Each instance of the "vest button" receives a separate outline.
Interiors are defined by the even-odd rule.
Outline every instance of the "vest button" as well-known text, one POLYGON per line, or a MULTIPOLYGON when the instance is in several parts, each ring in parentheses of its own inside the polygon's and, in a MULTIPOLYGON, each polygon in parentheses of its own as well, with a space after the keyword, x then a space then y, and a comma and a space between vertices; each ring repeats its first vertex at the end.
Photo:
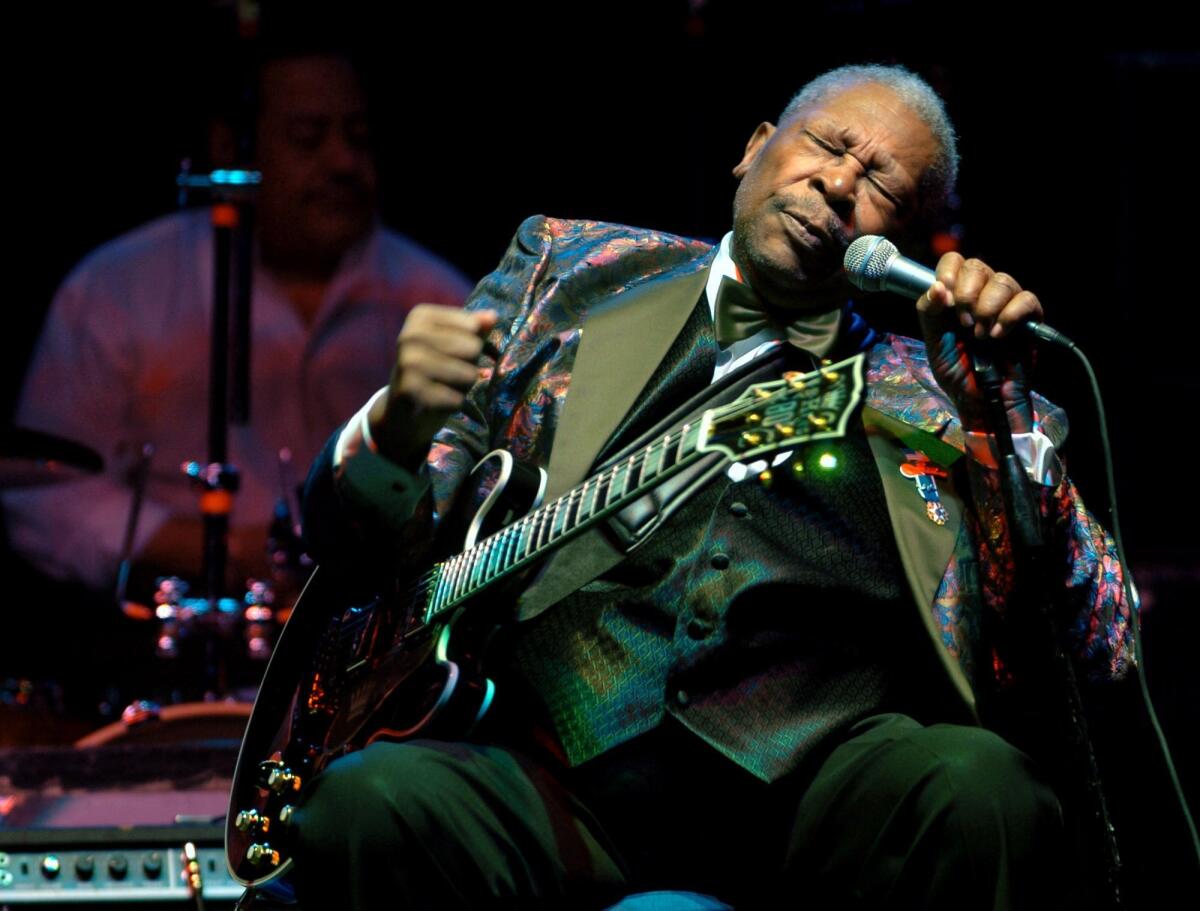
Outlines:
POLYGON ((711 557, 711 566, 718 570, 723 570, 729 567, 730 563, 730 559, 727 554, 718 552, 711 557))
POLYGON ((715 628, 713 624, 707 621, 697 619, 693 619, 688 622, 686 629, 687 633, 690 638, 698 640, 703 639, 709 636, 713 633, 715 628))
POLYGON ((746 504, 739 501, 735 501, 729 505, 728 509, 730 514, 737 518, 743 518, 749 515, 749 510, 746 504))
POLYGON ((685 707, 690 703, 690 697, 686 690, 680 689, 675 693, 675 700, 678 705, 685 707))

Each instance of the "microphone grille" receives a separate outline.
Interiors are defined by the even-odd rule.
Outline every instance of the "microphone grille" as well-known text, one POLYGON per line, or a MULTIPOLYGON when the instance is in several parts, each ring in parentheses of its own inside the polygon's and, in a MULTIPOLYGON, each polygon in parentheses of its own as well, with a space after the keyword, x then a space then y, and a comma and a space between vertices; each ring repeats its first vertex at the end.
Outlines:
POLYGON ((851 283, 862 290, 871 291, 881 290, 888 263, 898 252, 898 248, 884 237, 875 235, 865 235, 854 240, 847 249, 844 255, 844 267, 851 283))

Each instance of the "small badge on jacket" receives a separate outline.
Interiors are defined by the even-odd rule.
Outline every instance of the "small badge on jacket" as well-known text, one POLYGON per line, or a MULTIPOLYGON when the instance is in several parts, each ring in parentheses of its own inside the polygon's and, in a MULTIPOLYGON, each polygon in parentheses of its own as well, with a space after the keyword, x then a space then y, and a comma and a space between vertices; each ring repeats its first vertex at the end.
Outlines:
POLYGON ((937 477, 948 478, 947 470, 935 464, 924 454, 905 447, 904 451, 906 462, 899 466, 900 474, 914 481, 919 495, 925 503, 926 516, 937 525, 944 525, 947 521, 947 512, 941 501, 936 482, 937 477))

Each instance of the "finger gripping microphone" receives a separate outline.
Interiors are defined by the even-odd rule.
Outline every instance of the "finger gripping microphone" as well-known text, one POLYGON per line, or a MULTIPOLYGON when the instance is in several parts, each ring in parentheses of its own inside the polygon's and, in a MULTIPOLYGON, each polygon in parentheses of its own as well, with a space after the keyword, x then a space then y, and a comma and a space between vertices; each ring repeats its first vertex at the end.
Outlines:
MULTIPOLYGON (((843 263, 848 279, 855 287, 868 292, 889 291, 911 299, 917 299, 927 291, 937 279, 935 271, 900 254, 895 244, 882 236, 866 235, 855 239, 846 250, 843 263)), ((1071 348, 1075 347, 1068 337, 1041 322, 1027 321, 1021 326, 1041 340, 1071 348)))

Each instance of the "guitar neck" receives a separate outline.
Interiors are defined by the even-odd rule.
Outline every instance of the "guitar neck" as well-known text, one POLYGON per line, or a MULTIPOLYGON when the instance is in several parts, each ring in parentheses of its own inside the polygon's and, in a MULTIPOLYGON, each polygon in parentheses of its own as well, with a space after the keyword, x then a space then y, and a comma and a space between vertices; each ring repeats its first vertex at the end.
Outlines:
POLYGON ((427 623, 510 574, 526 566, 626 506, 703 455, 700 446, 705 437, 706 413, 698 422, 685 424, 590 478, 557 499, 477 543, 474 547, 433 567, 423 620, 427 623))
POLYGON ((843 436, 850 413, 861 397, 863 358, 861 354, 808 374, 786 372, 782 379, 751 385, 736 401, 707 410, 697 421, 682 425, 619 462, 614 463, 564 495, 483 540, 470 549, 435 566, 421 584, 424 601, 422 620, 426 624, 485 588, 529 564, 640 497, 709 452, 720 452, 729 460, 750 459, 817 438, 843 436))

